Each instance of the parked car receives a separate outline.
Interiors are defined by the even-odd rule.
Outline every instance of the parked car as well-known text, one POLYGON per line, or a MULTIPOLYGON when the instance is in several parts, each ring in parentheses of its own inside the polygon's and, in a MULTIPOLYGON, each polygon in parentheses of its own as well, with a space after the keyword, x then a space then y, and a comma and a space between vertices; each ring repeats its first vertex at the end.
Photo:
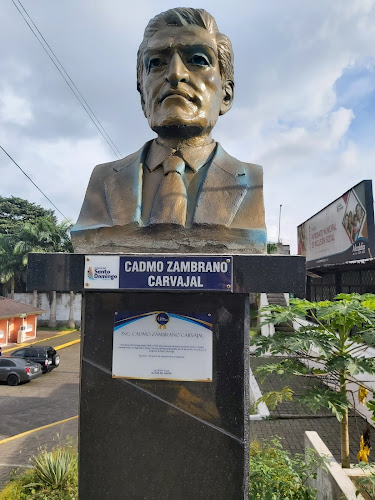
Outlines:
POLYGON ((0 381, 5 381, 11 386, 15 386, 22 382, 27 382, 42 375, 42 369, 40 365, 23 358, 0 357, 0 381))
POLYGON ((30 346, 21 348, 13 352, 10 357, 24 358, 36 363, 40 364, 42 368, 42 372, 45 373, 59 366, 60 362, 60 357, 54 348, 50 346, 30 346))

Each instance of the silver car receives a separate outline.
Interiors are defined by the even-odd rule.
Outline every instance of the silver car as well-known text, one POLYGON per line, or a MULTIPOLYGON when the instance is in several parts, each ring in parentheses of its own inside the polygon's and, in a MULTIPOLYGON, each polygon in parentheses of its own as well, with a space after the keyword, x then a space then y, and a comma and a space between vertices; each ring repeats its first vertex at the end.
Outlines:
POLYGON ((32 362, 26 359, 18 358, 0 357, 0 381, 6 382, 11 386, 15 386, 22 382, 27 382, 42 375, 42 370, 41 366, 37 363, 32 362))

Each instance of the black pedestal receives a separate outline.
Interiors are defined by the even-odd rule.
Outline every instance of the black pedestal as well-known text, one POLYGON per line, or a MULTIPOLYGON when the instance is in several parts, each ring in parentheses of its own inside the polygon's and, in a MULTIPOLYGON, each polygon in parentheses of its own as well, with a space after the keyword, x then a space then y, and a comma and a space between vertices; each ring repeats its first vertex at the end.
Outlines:
MULTIPOLYGON (((302 257, 255 255, 233 255, 233 271, 230 291, 185 291, 86 290, 83 295, 82 356, 80 421, 80 463, 79 500, 209 500, 246 500, 248 493, 248 422, 249 405, 248 386, 249 292, 291 292, 303 295, 305 287, 305 261, 302 257), (213 382, 182 382, 159 380, 112 379, 112 361, 114 314, 119 311, 163 311, 184 315, 211 313, 213 328, 213 382)), ((29 259, 27 290, 82 291, 84 280, 84 263, 92 259, 78 254, 30 254, 29 259)))
POLYGON ((82 364, 80 425, 80 500, 102 499, 235 500, 246 498, 248 469, 248 375, 248 296, 218 293, 114 293, 86 292, 84 299, 84 330, 82 364), (213 319, 213 383, 162 381, 134 381, 112 378, 112 345, 114 312, 123 309, 150 310, 166 309, 173 313, 211 312, 213 319))

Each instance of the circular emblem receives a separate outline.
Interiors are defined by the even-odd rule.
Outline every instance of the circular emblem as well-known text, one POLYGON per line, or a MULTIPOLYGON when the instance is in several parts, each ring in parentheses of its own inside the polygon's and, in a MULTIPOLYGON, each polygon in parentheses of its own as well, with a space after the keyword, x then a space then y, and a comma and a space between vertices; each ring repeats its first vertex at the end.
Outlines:
POLYGON ((160 325, 159 328, 166 328, 166 324, 169 322, 169 318, 170 319, 168 314, 164 312, 160 312, 162 313, 158 313, 156 317, 156 322, 160 325))

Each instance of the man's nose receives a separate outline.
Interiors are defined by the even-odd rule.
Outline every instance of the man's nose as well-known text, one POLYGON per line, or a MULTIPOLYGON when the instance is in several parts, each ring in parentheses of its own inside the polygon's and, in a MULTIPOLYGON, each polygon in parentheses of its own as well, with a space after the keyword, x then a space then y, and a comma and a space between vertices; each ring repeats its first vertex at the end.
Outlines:
POLYGON ((172 57, 169 64, 166 79, 172 87, 177 85, 180 82, 189 82, 189 74, 187 69, 179 54, 175 53, 172 57))

